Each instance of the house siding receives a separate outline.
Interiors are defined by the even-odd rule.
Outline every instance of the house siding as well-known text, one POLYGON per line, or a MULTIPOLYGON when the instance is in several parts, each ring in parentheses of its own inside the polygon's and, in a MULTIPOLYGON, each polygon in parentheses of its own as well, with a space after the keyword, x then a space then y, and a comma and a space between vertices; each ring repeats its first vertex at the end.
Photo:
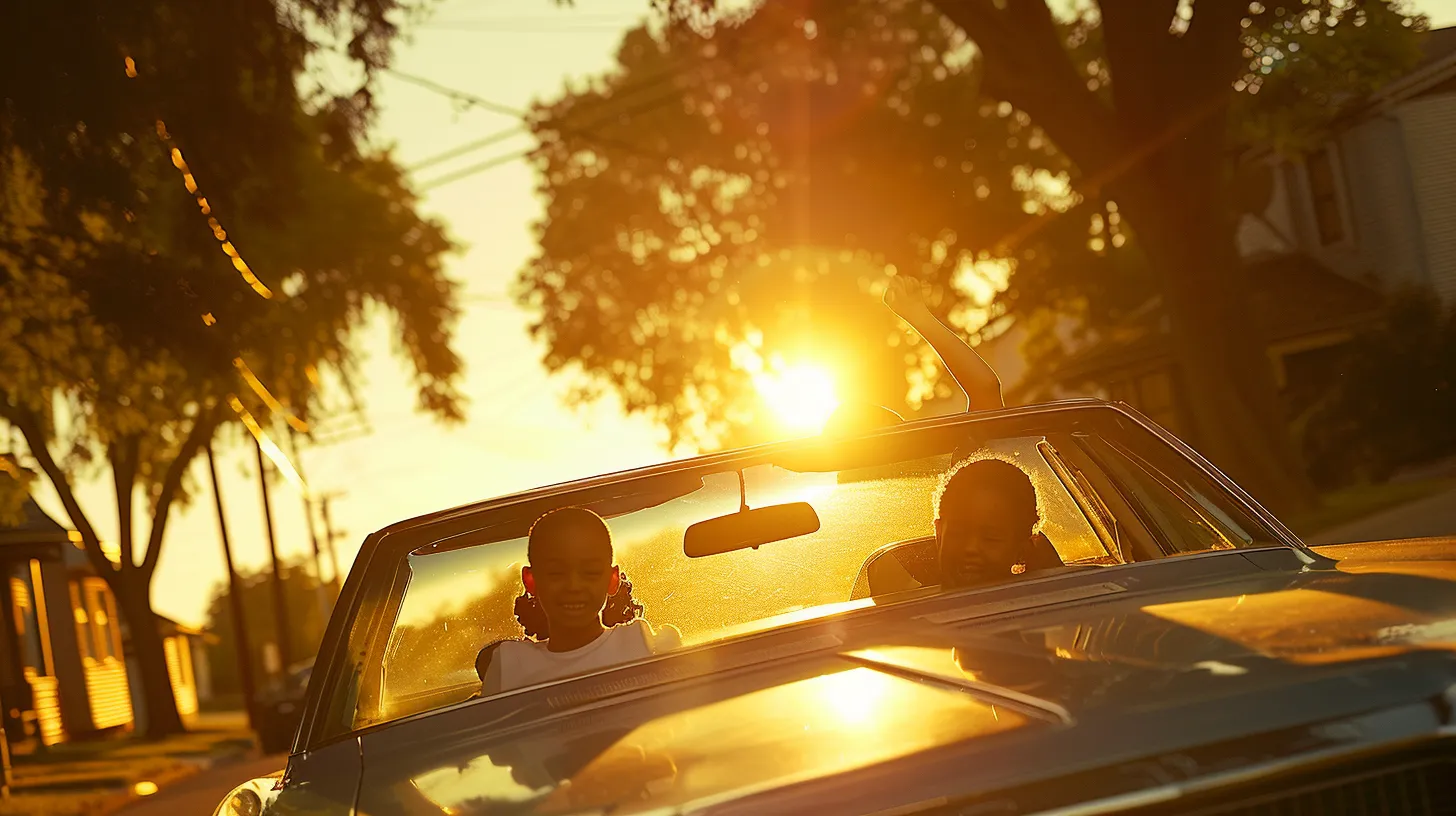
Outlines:
POLYGON ((1456 303, 1456 93, 1444 93, 1414 99, 1402 104, 1396 112, 1405 130, 1405 142, 1424 241, 1428 284, 1448 303, 1456 303))
POLYGON ((187 636, 175 635, 164 639, 164 650, 169 674, 179 715, 186 721, 193 719, 198 711, 198 698, 193 676, 190 648, 187 636))
POLYGON ((121 660, 108 659, 99 663, 88 665, 85 672, 86 686, 90 702, 90 711, 93 726, 97 731, 126 725, 132 723, 133 715, 125 667, 121 660))
POLYGON ((65 740, 66 735, 61 712, 58 678, 28 672, 28 677, 32 692, 34 709, 40 738, 44 745, 53 746, 65 740))
POLYGON ((1357 251, 1362 267, 1370 272, 1381 288, 1399 288, 1427 284, 1420 221, 1401 121, 1390 116, 1365 121, 1342 134, 1339 140, 1348 195, 1347 207, 1357 239, 1357 251))

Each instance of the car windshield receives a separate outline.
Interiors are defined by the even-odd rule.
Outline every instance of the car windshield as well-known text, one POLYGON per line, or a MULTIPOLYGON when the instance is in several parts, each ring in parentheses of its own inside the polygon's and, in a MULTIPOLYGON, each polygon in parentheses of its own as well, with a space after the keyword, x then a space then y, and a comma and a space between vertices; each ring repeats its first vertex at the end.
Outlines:
POLYGON ((935 491, 956 463, 994 458, 1013 465, 1031 479, 1040 517, 1037 529, 1057 555, 1051 569, 1005 572, 1005 582, 1191 551, 1272 544, 1281 541, 1247 506, 1217 486, 1202 470, 1144 429, 1119 431, 1120 441, 1046 422, 945 423, 920 431, 896 430, 833 445, 788 446, 642 478, 627 478, 451 519, 399 554, 372 620, 356 619, 350 636, 356 671, 344 676, 348 729, 360 728, 484 696, 476 659, 487 644, 525 639, 516 615, 530 523, 553 507, 585 506, 607 519, 615 558, 651 626, 678 630, 682 649, 851 609, 924 595, 936 582, 935 491), (706 557, 685 556, 684 533, 696 523, 754 508, 806 501, 819 519, 818 531, 706 557))

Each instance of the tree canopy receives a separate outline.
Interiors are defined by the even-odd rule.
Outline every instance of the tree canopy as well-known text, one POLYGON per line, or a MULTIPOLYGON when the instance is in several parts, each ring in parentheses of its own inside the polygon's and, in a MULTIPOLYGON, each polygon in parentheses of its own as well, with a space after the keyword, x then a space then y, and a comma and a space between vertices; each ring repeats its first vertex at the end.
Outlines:
MULTIPOLYGON (((455 284, 444 274, 443 259, 453 246, 442 225, 417 213, 413 194, 389 155, 364 139, 371 114, 370 78, 385 65, 403 7, 392 0, 306 0, 296 3, 231 0, 219 3, 162 2, 120 6, 98 2, 20 4, 9 12, 0 41, 0 310, 0 417, 24 439, 25 450, 56 489, 98 572, 110 582, 135 633, 150 710, 171 709, 159 641, 151 637, 149 588, 173 505, 186 500, 189 466, 221 425, 239 422, 262 434, 280 417, 306 433, 327 385, 350 382, 356 363, 351 333, 375 313, 391 314, 415 376, 421 408, 448 421, 461 418, 460 362, 449 345, 456 317, 455 284), (108 469, 118 501, 120 564, 110 562, 73 486, 108 469), (311 62, 340 53, 358 70, 364 84, 342 94, 305 82, 311 62), (145 539, 137 539, 133 519, 138 492, 151 522, 145 539)), ((163 711, 148 718, 158 733, 180 726, 163 711)))
MULTIPOLYGON (((966 330, 1000 331, 1013 318, 1034 329, 1069 313, 1094 330, 1161 294, 1175 326, 1191 399, 1201 401, 1227 371, 1263 354, 1254 338, 1212 337, 1213 329, 1194 316, 1195 291, 1234 289, 1219 310, 1238 309, 1238 275, 1232 237, 1239 153, 1254 144, 1296 151, 1319 139, 1333 119, 1418 58, 1423 25, 1402 3, 1077 3, 1055 15, 1046 3, 771 1, 734 13, 699 0, 665 2, 664 18, 626 35, 617 68, 540 106, 533 121, 541 146, 535 155, 548 212, 539 224, 540 253, 522 272, 518 296, 540 315, 535 327, 552 370, 576 371, 588 394, 610 387, 623 395, 629 408, 658 415, 671 429, 723 441, 752 407, 744 367, 731 350, 763 334, 761 355, 790 345, 774 327, 830 339, 878 389, 858 389, 873 399, 893 390, 906 397, 903 336, 887 322, 867 323, 871 301, 888 267, 934 284, 942 314, 958 312, 966 330), (862 307, 852 316, 815 288, 832 282, 862 307), (804 315, 844 326, 836 334, 804 315), (776 293, 763 301, 747 296, 755 288, 776 293)), ((1217 459, 1249 459, 1250 481, 1288 463, 1260 459, 1213 425, 1224 422, 1256 445, 1278 413, 1260 373, 1222 379, 1224 397, 1202 400, 1197 428, 1217 459), (1227 411, 1223 403, 1246 390, 1255 412, 1227 411)), ((1046 331, 1032 351, 1055 351, 1046 331)))

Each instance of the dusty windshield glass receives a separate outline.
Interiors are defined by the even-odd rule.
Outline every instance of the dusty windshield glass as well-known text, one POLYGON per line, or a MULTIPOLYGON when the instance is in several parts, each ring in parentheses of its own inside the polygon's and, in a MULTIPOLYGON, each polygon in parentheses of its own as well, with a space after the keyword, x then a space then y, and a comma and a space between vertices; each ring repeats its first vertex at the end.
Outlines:
MULTIPOLYGON (((1156 481, 1129 490, 1091 458, 1061 459, 1060 453, 1077 454, 1077 443, 1070 434, 1042 429, 971 435, 953 426, 928 434, 890 433, 871 457, 843 456, 839 463, 788 453, 740 458, 715 467, 689 467, 675 473, 560 494, 527 510, 507 506, 480 514, 468 529, 421 540, 398 561, 389 597, 381 599, 382 627, 354 621, 355 674, 345 677, 348 729, 363 727, 501 692, 553 682, 827 614, 921 596, 910 590, 938 585, 937 510, 952 516, 956 508, 936 507, 948 473, 968 461, 1008 466, 1034 491, 1037 518, 1031 545, 987 579, 994 583, 1057 574, 1059 570, 1120 564, 1138 532, 1107 515, 1122 504, 1103 499, 1124 494, 1177 507, 1183 500, 1156 481), (630 597, 630 612, 585 647, 558 653, 523 625, 522 603, 530 603, 521 568, 529 564, 528 531, 542 512, 581 505, 600 513, 611 540, 610 560, 630 597), (744 500, 752 509, 806 502, 818 518, 817 531, 697 559, 684 555, 684 534, 693 524, 738 513, 744 500), (523 678, 493 687, 483 683, 494 664, 523 678)), ((1256 535, 1236 537, 1235 547, 1274 543, 1275 536, 1248 520, 1256 535)), ((1206 480, 1202 496, 1237 512, 1216 485, 1206 480)), ((1202 473, 1190 463, 1184 482, 1202 473)))

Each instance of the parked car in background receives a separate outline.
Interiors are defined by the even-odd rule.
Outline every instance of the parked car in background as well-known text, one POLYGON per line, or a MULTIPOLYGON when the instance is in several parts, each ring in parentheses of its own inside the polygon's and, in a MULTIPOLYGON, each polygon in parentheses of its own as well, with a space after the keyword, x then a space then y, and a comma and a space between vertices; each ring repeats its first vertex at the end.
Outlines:
POLYGON ((265 754, 283 753, 291 749, 302 715, 304 698, 314 663, 313 658, 293 666, 278 683, 271 685, 258 694, 256 705, 255 725, 259 736, 260 746, 265 754))
MULTIPOLYGON (((554 486, 400 522, 367 538, 327 629, 281 784, 249 783, 267 814, 822 813, 870 814, 1271 812, 1438 813, 1456 808, 1456 539, 1390 542, 1313 550, 1186 445, 1124 405, 1080 401, 912 422, 872 432, 749 448, 554 486), (587 674, 485 696, 475 662, 483 646, 522 633, 512 616, 529 527, 543 512, 565 506, 587 506, 610 521, 617 559, 654 624, 680 628, 684 648, 587 674), (1025 471, 1035 488, 1047 558, 995 583, 950 591, 939 585, 933 497, 943 475, 959 461, 998 458, 1025 471)), ((229 798, 218 813, 247 814, 229 798)))

